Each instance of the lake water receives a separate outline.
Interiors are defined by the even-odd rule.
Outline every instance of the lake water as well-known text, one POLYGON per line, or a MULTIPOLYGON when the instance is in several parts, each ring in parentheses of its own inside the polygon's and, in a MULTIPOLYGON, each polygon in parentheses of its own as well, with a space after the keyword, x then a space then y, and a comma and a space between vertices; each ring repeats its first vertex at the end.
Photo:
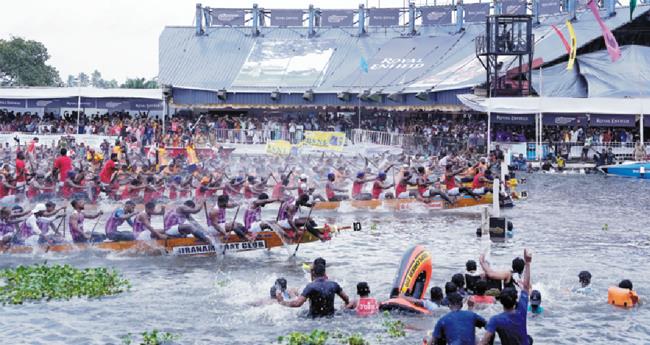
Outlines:
MULTIPOLYGON (((643 301, 650 295, 650 216, 649 181, 586 175, 533 175, 523 187, 531 193, 528 200, 517 203, 516 208, 502 212, 515 224, 516 236, 506 243, 497 244, 474 236, 480 221, 477 210, 440 214, 424 211, 391 213, 379 211, 369 212, 313 213, 317 220, 346 225, 359 220, 363 225, 363 232, 344 232, 326 244, 312 243, 301 246, 297 258, 291 259, 284 249, 233 254, 222 257, 127 257, 112 253, 89 253, 0 256, 0 268, 42 262, 90 266, 115 267, 134 285, 129 292, 98 300, 79 299, 0 307, 0 338, 3 344, 121 344, 123 335, 154 329, 180 334, 179 344, 269 344, 292 331, 309 331, 315 328, 361 334, 373 344, 418 344, 439 317, 394 316, 408 325, 406 338, 390 339, 385 331, 383 316, 361 319, 342 313, 330 319, 311 320, 304 317, 307 306, 293 310, 273 303, 258 306, 258 302, 268 299, 269 289, 277 277, 286 277, 290 288, 301 289, 310 281, 301 264, 320 256, 327 260, 329 279, 337 280, 350 297, 355 295, 357 281, 368 281, 374 296, 381 300, 386 299, 401 256, 411 245, 422 244, 432 253, 434 265, 432 283, 441 287, 455 273, 462 272, 467 259, 477 260, 481 252, 488 252, 493 266, 507 269, 513 258, 528 248, 533 252, 532 275, 533 287, 541 291, 545 313, 540 317, 528 319, 528 329, 536 344, 650 344, 650 314, 647 305, 626 311, 607 305, 607 288, 625 278, 631 279, 643 301), (582 269, 592 272, 593 296, 574 295, 568 291, 578 283, 577 275, 582 269)), ((500 312, 500 306, 479 312, 486 318, 500 312)))

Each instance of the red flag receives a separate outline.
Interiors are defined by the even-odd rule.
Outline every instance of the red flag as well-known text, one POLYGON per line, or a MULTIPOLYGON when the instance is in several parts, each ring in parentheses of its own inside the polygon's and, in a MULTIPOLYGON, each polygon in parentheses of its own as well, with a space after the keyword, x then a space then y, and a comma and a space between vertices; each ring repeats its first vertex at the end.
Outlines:
POLYGON ((615 38, 604 22, 600 16, 596 3, 592 0, 587 4, 591 10, 600 26, 603 34, 603 38, 605 42, 608 52, 613 63, 621 57, 621 51, 617 42, 615 38))
POLYGON ((552 27, 555 31, 561 40, 567 52, 567 54, 570 54, 571 50, 571 48, 568 42, 562 32, 554 25, 552 25, 552 27))

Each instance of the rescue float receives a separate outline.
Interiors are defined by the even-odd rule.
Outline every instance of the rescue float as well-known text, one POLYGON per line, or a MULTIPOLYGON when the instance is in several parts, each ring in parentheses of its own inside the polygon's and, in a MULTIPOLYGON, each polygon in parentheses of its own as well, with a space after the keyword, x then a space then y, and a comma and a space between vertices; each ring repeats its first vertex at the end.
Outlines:
MULTIPOLYGON (((235 234, 231 234, 224 240, 216 244, 207 243, 192 237, 145 241, 136 240, 132 241, 107 241, 95 243, 77 243, 43 244, 36 247, 22 245, 0 246, 0 254, 14 254, 38 252, 48 252, 65 253, 78 251, 93 250, 117 252, 122 252, 135 255, 159 255, 194 256, 224 254, 230 252, 239 252, 274 248, 279 247, 319 241, 317 237, 306 231, 295 240, 284 239, 274 231, 263 231, 258 233, 255 241, 244 241, 235 234)), ((354 228, 355 232, 361 230, 360 222, 351 226, 338 227, 334 225, 325 225, 317 229, 323 234, 336 234, 343 230, 354 228)))
POLYGON ((382 310, 424 314, 431 314, 430 311, 407 300, 404 296, 419 299, 425 299, 432 272, 432 256, 422 245, 417 245, 408 249, 403 256, 398 269, 397 274, 393 283, 390 295, 390 299, 380 304, 379 309, 382 310))

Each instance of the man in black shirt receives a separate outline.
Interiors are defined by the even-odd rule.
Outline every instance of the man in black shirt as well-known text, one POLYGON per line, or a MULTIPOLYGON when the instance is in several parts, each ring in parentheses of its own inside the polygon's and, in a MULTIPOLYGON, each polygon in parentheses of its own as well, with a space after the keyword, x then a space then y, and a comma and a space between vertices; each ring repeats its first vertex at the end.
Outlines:
POLYGON ((344 301, 346 305, 350 304, 349 298, 337 282, 331 281, 326 278, 326 272, 325 265, 318 263, 313 266, 312 271, 312 275, 315 280, 306 286, 301 295, 292 301, 285 301, 281 295, 277 296, 278 302, 282 305, 289 307, 296 308, 301 307, 309 298, 310 304, 309 317, 320 317, 333 315, 335 311, 334 302, 336 294, 344 301))

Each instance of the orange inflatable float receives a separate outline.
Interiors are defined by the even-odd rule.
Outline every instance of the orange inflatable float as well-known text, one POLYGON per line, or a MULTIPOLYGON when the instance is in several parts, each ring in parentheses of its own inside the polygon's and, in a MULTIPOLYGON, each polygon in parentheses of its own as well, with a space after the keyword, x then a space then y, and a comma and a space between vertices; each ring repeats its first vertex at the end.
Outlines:
POLYGON ((398 269, 390 294, 390 299, 380 304, 380 310, 392 310, 418 313, 427 314, 431 314, 428 310, 416 305, 401 297, 401 295, 424 300, 431 277, 432 271, 432 256, 423 246, 417 245, 409 249, 403 256, 398 269))
POLYGON ((610 287, 608 290, 608 303, 617 306, 625 308, 631 308, 635 306, 638 302, 639 298, 635 291, 628 289, 621 288, 617 287, 610 287))

